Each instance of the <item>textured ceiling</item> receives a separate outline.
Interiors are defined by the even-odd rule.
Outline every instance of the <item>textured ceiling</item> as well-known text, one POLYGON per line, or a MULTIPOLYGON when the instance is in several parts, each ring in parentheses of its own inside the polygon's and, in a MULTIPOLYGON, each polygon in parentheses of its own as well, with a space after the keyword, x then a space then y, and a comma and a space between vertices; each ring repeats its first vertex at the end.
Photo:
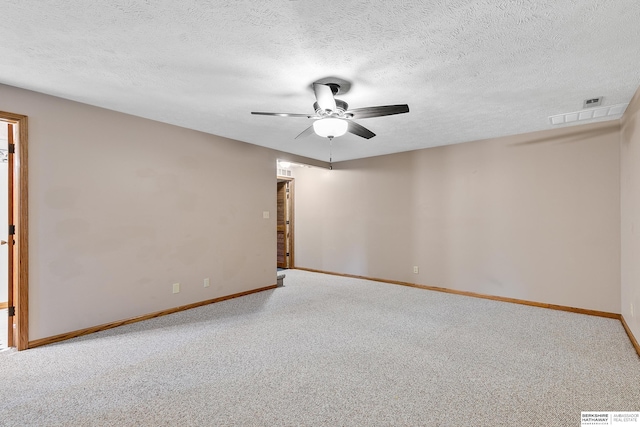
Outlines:
MULTIPOLYGON (((249 115, 251 111, 313 113, 311 82, 332 75, 351 82, 351 89, 340 97, 352 108, 407 103, 411 113, 358 121, 378 135, 370 141, 348 134, 333 141, 333 159, 337 161, 553 128, 547 116, 581 110, 583 99, 604 96, 603 106, 628 102, 640 84, 640 2, 636 0, 399 0, 392 1, 282 0, 267 1, 137 0, 84 1, 0 0, 2 23, 0 27, 0 82, 322 160, 328 160, 328 141, 316 136, 294 141, 294 137, 312 123, 309 119, 249 115)), ((583 122, 617 119, 620 115, 583 122)))

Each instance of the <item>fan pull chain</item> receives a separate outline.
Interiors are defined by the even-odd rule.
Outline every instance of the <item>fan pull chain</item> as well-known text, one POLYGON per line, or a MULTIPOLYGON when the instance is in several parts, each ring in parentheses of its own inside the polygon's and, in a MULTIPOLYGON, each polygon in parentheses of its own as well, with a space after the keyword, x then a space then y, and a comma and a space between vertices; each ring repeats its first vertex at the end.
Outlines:
POLYGON ((330 151, 329 166, 329 170, 332 170, 332 143, 333 137, 331 136, 328 137, 330 144, 330 151))

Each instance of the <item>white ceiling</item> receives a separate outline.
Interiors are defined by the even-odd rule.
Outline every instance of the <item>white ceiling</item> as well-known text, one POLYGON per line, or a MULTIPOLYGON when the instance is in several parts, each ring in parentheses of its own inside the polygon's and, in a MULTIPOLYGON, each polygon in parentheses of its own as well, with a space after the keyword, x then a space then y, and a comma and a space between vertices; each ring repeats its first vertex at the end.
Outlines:
MULTIPOLYGON (((313 113, 311 82, 332 75, 351 82, 351 91, 339 97, 353 108, 406 103, 412 111, 408 114, 358 120, 378 135, 370 141, 348 134, 333 141, 333 160, 338 161, 553 128, 547 116, 581 110, 583 99, 604 96, 603 106, 628 102, 640 84, 640 0, 343 0, 212 1, 194 0, 113 0, 93 3, 82 0, 0 0, 0 82, 321 160, 328 160, 328 141, 316 136, 294 141, 294 137, 312 123, 309 119, 249 115, 251 111, 313 113)), ((583 122, 617 119, 620 115, 583 122)))

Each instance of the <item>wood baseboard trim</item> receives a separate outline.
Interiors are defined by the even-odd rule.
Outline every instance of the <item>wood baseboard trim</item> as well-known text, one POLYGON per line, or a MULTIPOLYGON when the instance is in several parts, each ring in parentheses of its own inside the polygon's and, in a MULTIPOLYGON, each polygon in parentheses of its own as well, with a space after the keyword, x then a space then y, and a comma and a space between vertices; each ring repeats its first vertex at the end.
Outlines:
POLYGON ((398 285, 428 290, 472 297, 512 303, 550 309, 570 312, 620 320, 621 314, 579 308, 538 302, 491 295, 431 286, 415 284, 407 282, 397 281, 356 275, 332 272, 313 269, 300 267, 296 267, 296 269, 312 272, 367 280, 398 285))
POLYGON ((277 288, 277 284, 234 294, 172 308, 132 318, 74 331, 45 338, 29 341, 28 346, 29 349, 54 343, 105 330, 154 318, 187 310, 198 307, 215 303, 256 293, 277 288))
POLYGON ((639 357, 640 355, 640 345, 630 329, 628 325, 625 320, 624 316, 621 316, 620 319, 623 326, 630 340, 638 355, 639 357))

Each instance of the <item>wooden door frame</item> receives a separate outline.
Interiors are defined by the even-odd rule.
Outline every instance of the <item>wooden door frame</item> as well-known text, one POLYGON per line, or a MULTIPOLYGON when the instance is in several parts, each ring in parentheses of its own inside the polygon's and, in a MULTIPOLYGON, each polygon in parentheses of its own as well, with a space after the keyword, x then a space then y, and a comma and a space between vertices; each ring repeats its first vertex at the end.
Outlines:
MULTIPOLYGON (((289 247, 290 249, 289 264, 287 268, 291 269, 295 268, 294 228, 295 226, 295 211, 294 207, 295 193, 295 178, 277 175, 277 182, 283 181, 287 181, 289 186, 289 197, 288 210, 290 220, 289 229, 289 247)), ((287 204, 285 204, 286 209, 287 204)), ((285 239, 287 238, 285 234, 285 239)))
POLYGON ((13 283, 7 286, 13 286, 14 294, 15 317, 13 321, 16 325, 15 335, 16 339, 12 344, 18 350, 24 350, 28 348, 29 335, 28 330, 28 207, 28 169, 27 165, 28 141, 28 116, 0 111, 0 121, 18 125, 18 137, 15 143, 14 165, 13 176, 14 180, 13 203, 13 208, 15 231, 15 235, 13 274, 13 283))

